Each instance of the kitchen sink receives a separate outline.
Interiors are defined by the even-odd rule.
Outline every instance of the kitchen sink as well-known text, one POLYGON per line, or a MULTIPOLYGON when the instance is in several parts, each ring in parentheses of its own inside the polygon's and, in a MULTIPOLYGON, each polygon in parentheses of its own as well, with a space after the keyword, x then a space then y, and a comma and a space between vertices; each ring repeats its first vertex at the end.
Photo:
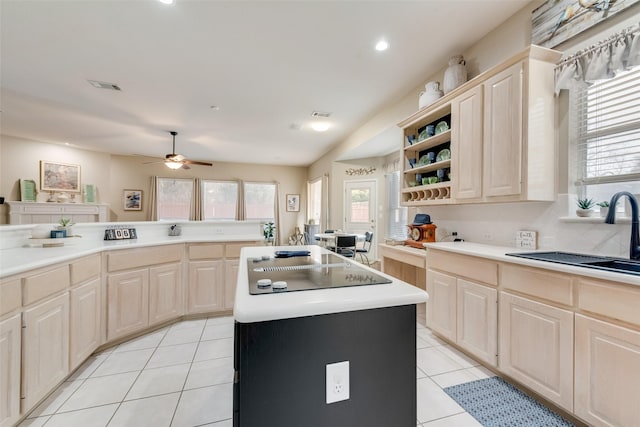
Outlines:
POLYGON ((506 253, 506 255, 511 256, 561 264, 572 265, 582 267, 609 271, 636 275, 640 275, 640 262, 632 260, 609 257, 593 255, 580 254, 565 252, 554 251, 550 252, 506 253))

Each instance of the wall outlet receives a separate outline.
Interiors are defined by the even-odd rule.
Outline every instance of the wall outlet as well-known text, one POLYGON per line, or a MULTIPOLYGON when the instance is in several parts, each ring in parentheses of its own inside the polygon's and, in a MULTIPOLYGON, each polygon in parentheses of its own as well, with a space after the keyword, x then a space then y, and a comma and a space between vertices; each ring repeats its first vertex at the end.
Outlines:
POLYGON ((486 232, 484 233, 483 234, 483 239, 486 241, 490 241, 494 238, 493 237, 492 233, 486 232))
POLYGON ((516 247, 526 249, 537 249, 537 232, 521 230, 516 232, 516 247))
POLYGON ((337 363, 329 364, 326 365, 326 403, 328 404, 349 399, 350 395, 349 372, 349 360, 337 363))

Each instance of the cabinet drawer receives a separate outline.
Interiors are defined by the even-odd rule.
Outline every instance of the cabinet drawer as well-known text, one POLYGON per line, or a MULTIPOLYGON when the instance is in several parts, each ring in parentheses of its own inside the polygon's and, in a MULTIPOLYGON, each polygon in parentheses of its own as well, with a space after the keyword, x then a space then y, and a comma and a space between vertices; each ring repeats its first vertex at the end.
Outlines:
POLYGON ((504 288, 514 290, 526 294, 569 306, 573 305, 573 298, 571 276, 556 273, 543 269, 522 267, 509 264, 502 264, 500 270, 500 283, 504 288))
POLYGON ((67 288, 70 286, 70 281, 69 268, 66 264, 55 269, 46 271, 23 278, 23 305, 27 305, 67 288))
POLYGON ((3 315, 21 307, 22 301, 20 278, 9 279, 0 283, 0 317, 3 315))
POLYGON ((222 258, 224 253, 224 244, 198 244, 196 245, 189 245, 189 259, 192 260, 207 259, 211 259, 222 258))
POLYGON ((574 279, 578 289, 578 307, 581 309, 640 326, 640 288, 621 285, 610 282, 601 281, 579 277, 574 279))
POLYGON ((100 255, 95 255, 86 257, 73 262, 70 265, 71 284, 74 285, 78 284, 95 277, 99 276, 101 272, 101 260, 100 255))
POLYGON ((181 261, 183 250, 183 245, 168 245, 134 250, 116 251, 107 255, 107 259, 108 271, 111 272, 153 265, 181 261))
POLYGON ((239 258, 240 256, 241 249, 246 246, 255 246, 249 242, 246 243, 229 243, 225 245, 225 258, 239 258))
POLYGON ((436 269, 453 273, 453 274, 491 285, 497 286, 498 276, 498 269, 497 262, 470 256, 443 252, 431 249, 427 249, 427 263, 429 269, 436 269))

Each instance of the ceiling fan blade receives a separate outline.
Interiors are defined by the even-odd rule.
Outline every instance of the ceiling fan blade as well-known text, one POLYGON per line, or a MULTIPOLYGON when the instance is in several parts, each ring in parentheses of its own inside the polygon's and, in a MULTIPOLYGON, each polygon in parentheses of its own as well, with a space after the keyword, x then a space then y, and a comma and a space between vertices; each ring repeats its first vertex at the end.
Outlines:
POLYGON ((187 170, 191 169, 187 164, 183 162, 182 165, 182 169, 187 170))
POLYGON ((212 163, 199 161, 191 160, 183 160, 183 163, 186 164, 200 165, 207 166, 212 166, 212 163))

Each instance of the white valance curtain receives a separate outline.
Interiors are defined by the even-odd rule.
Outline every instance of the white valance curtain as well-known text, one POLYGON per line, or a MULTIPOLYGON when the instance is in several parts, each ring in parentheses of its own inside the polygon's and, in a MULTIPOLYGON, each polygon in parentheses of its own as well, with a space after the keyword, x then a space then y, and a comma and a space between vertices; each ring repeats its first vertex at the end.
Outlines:
POLYGON ((562 60, 555 68, 555 90, 557 95, 562 90, 583 87, 596 81, 613 77, 618 73, 640 64, 640 24, 637 24, 612 36, 605 40, 578 52, 562 60))

